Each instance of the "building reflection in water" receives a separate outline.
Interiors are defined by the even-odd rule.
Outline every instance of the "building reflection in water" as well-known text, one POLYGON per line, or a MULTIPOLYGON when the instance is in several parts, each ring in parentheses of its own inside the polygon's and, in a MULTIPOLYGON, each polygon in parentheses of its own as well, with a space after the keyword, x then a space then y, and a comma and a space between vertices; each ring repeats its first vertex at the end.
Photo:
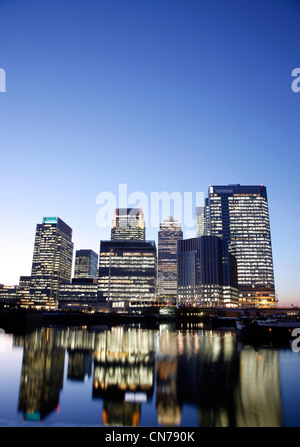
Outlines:
POLYGON ((50 329, 44 328, 40 330, 25 336, 23 354, 23 359, 21 377, 19 400, 19 410, 23 411, 25 420, 38 420, 42 419, 56 408, 59 402, 59 394, 63 386, 65 349, 61 344, 61 331, 54 331, 50 329))
POLYGON ((277 427, 282 425, 281 402, 279 360, 279 352, 275 350, 263 349, 264 348, 256 349, 249 347, 245 347, 240 353, 240 385, 237 398, 237 422, 238 426, 268 427, 272 426, 277 427))
POLYGON ((66 333, 66 347, 68 351, 68 379, 73 380, 80 381, 84 381, 91 377, 93 365, 93 349, 95 342, 95 332, 92 331, 68 329, 66 333))
POLYGON ((103 407, 103 423, 111 425, 138 425, 140 420, 141 402, 144 402, 152 398, 155 380, 155 331, 145 330, 137 328, 126 328, 120 326, 113 327, 104 332, 97 334, 94 353, 94 366, 93 397, 98 397, 103 398, 104 402, 103 407))
MULTIPOLYGON (((157 330, 145 329, 131 326, 106 327, 94 329, 70 328, 43 328, 24 336, 23 360, 19 396, 19 409, 27 420, 41 420, 59 407, 60 394, 63 388, 65 365, 67 373, 66 380, 81 381, 92 380, 92 399, 103 400, 102 423, 106 425, 135 426, 140 424, 143 405, 148 402, 155 402, 157 424, 163 426, 181 426, 186 404, 193 407, 198 414, 198 426, 282 426, 280 389, 279 352, 273 349, 257 349, 247 346, 238 346, 235 333, 204 330, 201 326, 175 330, 161 324, 157 330)), ((14 341, 22 344, 20 337, 14 341)))
MULTIPOLYGON (((158 421, 165 425, 179 425, 181 418, 181 410, 184 404, 190 404, 198 407, 198 422, 200 426, 235 426, 234 396, 235 388, 239 383, 238 355, 235 349, 235 339, 231 333, 223 335, 210 331, 179 331, 177 337, 177 346, 174 345, 172 334, 166 329, 161 335, 160 349, 158 355, 158 370, 166 369, 169 364, 170 377, 176 377, 176 383, 167 399, 166 393, 157 393, 158 421), (170 405, 167 412, 165 406, 167 401, 170 405), (168 357, 167 352, 173 353, 168 357)), ((159 372, 157 380, 157 388, 167 390, 159 372)), ((168 376, 165 370, 164 377, 168 376)))

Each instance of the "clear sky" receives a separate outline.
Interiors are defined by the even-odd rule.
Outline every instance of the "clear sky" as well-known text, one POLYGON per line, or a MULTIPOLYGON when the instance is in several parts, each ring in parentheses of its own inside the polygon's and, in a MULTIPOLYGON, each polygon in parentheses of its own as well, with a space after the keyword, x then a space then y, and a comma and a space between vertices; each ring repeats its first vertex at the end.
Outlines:
MULTIPOLYGON (((265 184, 268 193, 276 288, 280 304, 300 305, 299 281, 300 251, 299 221, 300 217, 299 189, 300 95, 292 90, 292 70, 300 65, 300 2, 295 0, 22 0, 0 0, 0 67, 6 72, 6 92, 0 93, 0 139, 1 163, 0 186, 1 213, 0 226, 0 284, 18 284, 20 275, 30 275, 36 224, 41 222, 43 216, 59 216, 73 228, 74 249, 99 249, 100 240, 110 238, 110 230, 98 227, 97 216, 100 205, 96 203, 99 192, 108 191, 118 197, 119 184, 127 184, 128 194, 141 191, 150 198, 151 192, 203 192, 207 194, 209 184, 265 184)), ((157 239, 157 229, 148 226, 146 239, 157 239)))

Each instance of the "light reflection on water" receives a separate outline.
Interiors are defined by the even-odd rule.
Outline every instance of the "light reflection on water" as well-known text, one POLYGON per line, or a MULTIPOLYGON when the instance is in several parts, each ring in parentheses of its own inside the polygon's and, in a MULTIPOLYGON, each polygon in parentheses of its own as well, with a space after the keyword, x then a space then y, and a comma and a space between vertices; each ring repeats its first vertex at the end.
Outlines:
POLYGON ((156 330, 132 326, 82 328, 44 327, 25 335, 0 334, 0 425, 18 425, 28 421, 32 424, 88 425, 170 427, 198 426, 207 427, 234 426, 263 427, 300 426, 299 408, 300 402, 300 388, 298 377, 300 362, 300 353, 295 353, 288 347, 255 346, 244 344, 237 338, 234 330, 215 331, 205 330, 200 326, 187 329, 180 329, 161 324, 156 330))

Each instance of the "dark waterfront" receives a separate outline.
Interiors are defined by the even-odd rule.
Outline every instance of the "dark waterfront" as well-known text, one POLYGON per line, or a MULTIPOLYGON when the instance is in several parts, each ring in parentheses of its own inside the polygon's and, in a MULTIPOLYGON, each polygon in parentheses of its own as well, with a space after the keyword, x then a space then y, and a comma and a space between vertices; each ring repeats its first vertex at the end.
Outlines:
POLYGON ((279 346, 268 344, 257 346, 239 340, 234 329, 211 330, 198 323, 178 327, 168 324, 162 324, 152 329, 135 325, 84 327, 41 327, 29 333, 16 335, 1 331, 0 340, 0 426, 92 426, 183 427, 300 427, 300 384, 298 378, 300 363, 300 353, 293 352, 289 343, 279 346))

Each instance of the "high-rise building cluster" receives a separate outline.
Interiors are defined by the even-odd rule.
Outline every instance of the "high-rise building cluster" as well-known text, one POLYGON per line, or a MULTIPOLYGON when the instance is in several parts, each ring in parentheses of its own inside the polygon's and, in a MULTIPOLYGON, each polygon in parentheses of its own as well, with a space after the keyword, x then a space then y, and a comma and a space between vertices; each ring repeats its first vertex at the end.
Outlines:
POLYGON ((165 304, 211 307, 276 307, 276 302, 268 205, 266 186, 244 186, 235 184, 224 186, 209 186, 208 193, 204 206, 196 208, 196 230, 194 238, 184 239, 181 223, 171 216, 161 222, 158 234, 158 251, 155 241, 146 241, 146 230, 143 212, 140 208, 124 208, 116 209, 111 228, 111 239, 100 242, 99 256, 92 250, 76 250, 74 278, 71 278, 73 255, 72 229, 58 217, 45 217, 36 229, 31 276, 21 276, 18 287, 0 285, 0 299, 10 301, 15 296, 21 307, 51 308, 74 306, 108 307, 122 307, 142 305, 165 304))

